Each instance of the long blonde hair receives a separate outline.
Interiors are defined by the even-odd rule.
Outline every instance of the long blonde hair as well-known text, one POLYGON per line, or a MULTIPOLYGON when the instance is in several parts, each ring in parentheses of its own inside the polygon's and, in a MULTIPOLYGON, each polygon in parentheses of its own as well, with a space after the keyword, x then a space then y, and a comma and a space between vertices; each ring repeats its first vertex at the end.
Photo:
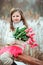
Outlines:
POLYGON ((24 25, 27 27, 28 27, 26 21, 23 13, 21 9, 17 8, 16 9, 14 8, 10 10, 12 11, 10 13, 11 19, 10 24, 10 28, 13 32, 14 28, 13 25, 12 16, 14 12, 19 11, 19 12, 21 16, 21 20, 22 20, 24 25))

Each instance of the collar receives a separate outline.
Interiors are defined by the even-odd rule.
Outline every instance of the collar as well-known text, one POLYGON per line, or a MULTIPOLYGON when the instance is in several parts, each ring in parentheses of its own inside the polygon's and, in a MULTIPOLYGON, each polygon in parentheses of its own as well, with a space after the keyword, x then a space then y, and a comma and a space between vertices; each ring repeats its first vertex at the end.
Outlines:
POLYGON ((20 27, 19 28, 23 26, 23 21, 21 21, 17 23, 13 23, 14 28, 20 27))

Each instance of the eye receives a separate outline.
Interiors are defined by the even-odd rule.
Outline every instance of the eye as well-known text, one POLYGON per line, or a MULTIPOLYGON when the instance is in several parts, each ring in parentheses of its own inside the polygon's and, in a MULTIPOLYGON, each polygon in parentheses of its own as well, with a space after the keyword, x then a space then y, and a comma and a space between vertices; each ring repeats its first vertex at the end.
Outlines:
POLYGON ((18 17, 19 17, 19 15, 15 16, 18 17))
POLYGON ((15 17, 14 15, 13 17, 15 17))

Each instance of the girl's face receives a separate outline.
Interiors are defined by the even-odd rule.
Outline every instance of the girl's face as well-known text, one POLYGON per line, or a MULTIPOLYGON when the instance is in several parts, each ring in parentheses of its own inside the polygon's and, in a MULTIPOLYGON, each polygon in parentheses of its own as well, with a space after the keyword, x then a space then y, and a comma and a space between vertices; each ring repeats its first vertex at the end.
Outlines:
POLYGON ((21 16, 19 12, 17 11, 13 13, 12 16, 12 20, 14 23, 18 23, 21 19, 21 16))

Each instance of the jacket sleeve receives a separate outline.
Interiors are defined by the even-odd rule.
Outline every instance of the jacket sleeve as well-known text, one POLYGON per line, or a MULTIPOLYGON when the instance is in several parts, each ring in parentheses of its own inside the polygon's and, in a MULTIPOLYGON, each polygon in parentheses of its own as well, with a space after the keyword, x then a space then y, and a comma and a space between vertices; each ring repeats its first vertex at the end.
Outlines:
POLYGON ((12 33, 13 33, 10 29, 9 24, 7 24, 6 31, 5 32, 4 41, 5 45, 9 45, 7 44, 11 45, 15 43, 15 38, 14 38, 12 33))

